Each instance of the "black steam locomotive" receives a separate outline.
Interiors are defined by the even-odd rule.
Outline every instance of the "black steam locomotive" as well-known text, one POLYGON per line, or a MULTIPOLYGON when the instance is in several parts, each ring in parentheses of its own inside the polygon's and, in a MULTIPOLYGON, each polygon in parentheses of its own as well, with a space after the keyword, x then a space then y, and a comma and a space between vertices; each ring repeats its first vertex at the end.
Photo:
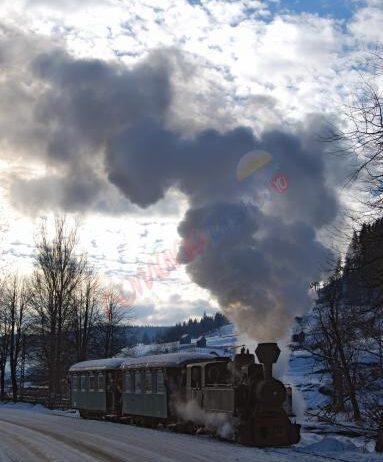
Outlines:
POLYGON ((218 357, 212 354, 193 352, 185 352, 162 354, 137 358, 115 358, 77 363, 70 368, 72 406, 80 410, 80 415, 85 418, 104 418, 153 426, 153 424, 174 425, 186 420, 193 420, 193 416, 186 416, 181 410, 188 403, 192 403, 201 412, 207 415, 218 414, 229 419, 234 429, 234 439, 240 443, 259 447, 276 446, 285 446, 297 443, 300 438, 300 425, 290 422, 291 408, 291 390, 272 376, 272 364, 277 361, 280 351, 276 343, 263 343, 258 345, 256 352, 260 364, 255 363, 254 355, 243 349, 234 359, 218 357))

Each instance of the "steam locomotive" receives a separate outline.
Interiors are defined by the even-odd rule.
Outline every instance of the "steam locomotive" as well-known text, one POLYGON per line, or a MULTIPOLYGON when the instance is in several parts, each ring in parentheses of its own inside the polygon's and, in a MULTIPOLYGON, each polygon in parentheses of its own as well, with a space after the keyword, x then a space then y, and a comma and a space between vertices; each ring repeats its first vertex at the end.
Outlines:
POLYGON ((169 353, 135 358, 117 358, 80 362, 70 367, 71 405, 80 411, 82 418, 99 418, 136 423, 153 426, 158 423, 165 425, 173 425, 186 419, 179 410, 186 403, 192 403, 204 414, 218 414, 229 419, 234 429, 234 439, 240 443, 259 447, 278 446, 286 446, 297 443, 300 438, 300 425, 290 422, 291 408, 291 389, 272 376, 272 366, 278 359, 280 350, 276 343, 260 343, 255 352, 260 363, 256 363, 254 355, 244 349, 232 359, 227 357, 218 357, 210 353, 190 352, 169 353))

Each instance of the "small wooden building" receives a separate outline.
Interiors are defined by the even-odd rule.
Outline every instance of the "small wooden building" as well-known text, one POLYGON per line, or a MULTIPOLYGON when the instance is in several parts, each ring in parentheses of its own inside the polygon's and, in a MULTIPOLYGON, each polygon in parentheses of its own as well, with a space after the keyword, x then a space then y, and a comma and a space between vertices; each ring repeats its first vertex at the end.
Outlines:
POLYGON ((184 345, 185 344, 191 344, 191 335, 189 334, 183 334, 180 339, 180 344, 184 345))
POLYGON ((202 335, 202 336, 199 337, 196 341, 196 347, 201 348, 205 348, 206 346, 207 340, 206 342, 206 337, 202 335))

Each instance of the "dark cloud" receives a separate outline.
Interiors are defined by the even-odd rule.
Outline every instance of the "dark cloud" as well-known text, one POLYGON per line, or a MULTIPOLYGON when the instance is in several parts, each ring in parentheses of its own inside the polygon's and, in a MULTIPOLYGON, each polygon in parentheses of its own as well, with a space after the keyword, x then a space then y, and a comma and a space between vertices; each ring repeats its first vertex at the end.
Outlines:
MULTIPOLYGON (((169 60, 175 57, 176 53, 153 52, 148 59, 131 69, 97 60, 76 60, 61 49, 48 49, 39 54, 33 45, 24 44, 34 53, 22 69, 9 65, 9 78, 5 78, 0 87, 5 112, 0 119, 0 133, 4 140, 26 160, 37 160, 46 164, 48 168, 48 175, 37 178, 28 179, 15 175, 12 179, 12 200, 15 205, 32 210, 55 208, 84 211, 95 209, 102 211, 113 204, 116 212, 134 210, 132 204, 121 196, 116 204, 117 189, 108 180, 104 164, 104 149, 110 142, 128 127, 136 125, 145 118, 161 123, 171 99, 170 72, 171 64, 169 60), (25 85, 26 78, 31 85, 28 89, 25 85)), ((8 34, 0 45, 0 50, 7 49, 9 39, 8 34)), ((17 36, 17 41, 24 38, 17 36)))
POLYGON ((33 53, 25 72, 33 90, 25 90, 25 85, 12 86, 15 80, 5 80, 0 86, 0 93, 14 92, 14 107, 8 104, 9 114, 0 124, 0 131, 9 142, 15 144, 25 158, 34 157, 47 163, 50 176, 29 180, 18 179, 14 184, 14 199, 20 203, 83 210, 107 207, 109 197, 118 191, 126 197, 126 203, 143 208, 152 207, 171 191, 177 190, 185 194, 190 207, 179 229, 183 244, 180 255, 193 281, 210 291, 219 301, 225 311, 243 331, 256 338, 274 339, 284 335, 290 320, 308 306, 307 290, 310 281, 315 278, 327 254, 324 248, 316 239, 317 231, 332 222, 338 211, 335 189, 326 176, 326 146, 316 141, 322 123, 320 118, 314 117, 292 131, 283 127, 265 131, 260 138, 255 137, 251 128, 239 126, 223 132, 207 128, 189 137, 171 128, 167 117, 172 105, 174 88, 172 80, 175 68, 184 68, 182 55, 174 49, 153 51, 147 58, 131 68, 98 60, 76 59, 61 49, 33 53), (266 150, 271 156, 270 164, 239 182, 236 175, 237 166, 243 155, 254 149, 266 150), (202 252, 188 253, 190 235, 202 237, 202 252), (282 175, 288 189, 275 192, 272 187, 274 175, 282 175), (3 122, 14 115, 15 128, 3 122), (22 116, 25 107, 29 116, 22 116))
POLYGON ((186 139, 156 123, 149 120, 145 121, 128 129, 113 139, 108 148, 108 153, 106 160, 110 180, 120 188, 133 202, 145 207, 162 198, 168 189, 175 185, 194 203, 199 203, 203 201, 211 201, 240 194, 243 189, 236 179, 236 165, 243 154, 256 144, 251 130, 242 126, 222 135, 213 129, 204 131, 192 139, 186 139))

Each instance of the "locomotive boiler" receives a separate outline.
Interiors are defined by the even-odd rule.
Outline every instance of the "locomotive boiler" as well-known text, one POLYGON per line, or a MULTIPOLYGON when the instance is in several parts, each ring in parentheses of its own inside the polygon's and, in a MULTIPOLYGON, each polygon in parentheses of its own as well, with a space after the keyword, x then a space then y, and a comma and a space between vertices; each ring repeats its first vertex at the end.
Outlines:
MULTIPOLYGON (((83 362, 73 365, 70 370, 72 406, 78 409, 83 418, 101 418, 153 426, 160 422, 162 426, 173 426, 183 422, 187 417, 178 411, 187 403, 191 403, 207 415, 211 413, 225 415, 234 428, 233 438, 243 444, 261 447, 274 446, 286 446, 297 443, 300 438, 300 426, 290 420, 291 412, 291 389, 273 377, 272 366, 278 359, 280 351, 276 343, 260 343, 255 352, 260 363, 255 363, 255 356, 244 349, 232 359, 203 352, 182 352, 162 354, 137 358, 116 358, 83 362)), ((193 416, 187 416, 188 420, 193 420, 193 416)))

